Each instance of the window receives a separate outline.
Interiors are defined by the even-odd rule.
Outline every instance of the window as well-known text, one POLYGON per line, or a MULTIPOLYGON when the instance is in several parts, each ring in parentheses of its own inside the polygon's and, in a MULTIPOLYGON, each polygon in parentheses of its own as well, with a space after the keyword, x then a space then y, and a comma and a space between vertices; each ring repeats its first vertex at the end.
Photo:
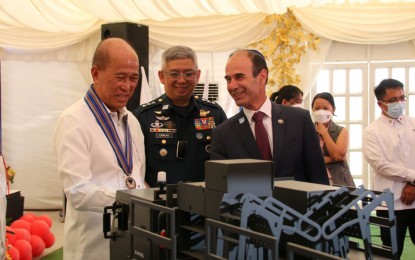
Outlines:
MULTIPOLYGON (((219 99, 219 85, 216 83, 209 83, 208 90, 209 88, 208 95, 208 100, 213 101, 218 101, 219 99)), ((194 94, 199 96, 200 97, 204 96, 203 95, 204 89, 204 83, 198 83, 195 88, 194 93, 194 94)))
POLYGON ((372 122, 378 118, 381 112, 377 104, 373 91, 374 87, 382 80, 386 78, 394 78, 401 81, 405 86, 405 93, 408 97, 405 114, 415 118, 415 106, 411 105, 415 103, 415 61, 407 61, 389 62, 364 62, 330 63, 324 64, 318 76, 316 83, 312 88, 306 106, 311 110, 311 100, 317 93, 324 92, 329 92, 334 96, 336 108, 334 120, 336 123, 345 127, 349 130, 349 146, 347 157, 350 169, 356 185, 363 185, 367 188, 371 189, 370 167, 364 158, 362 150, 362 134, 364 129, 372 122))
POLYGON ((328 92, 332 94, 334 98, 336 107, 335 114, 333 121, 349 130, 349 147, 347 157, 350 169, 356 185, 368 184, 367 175, 364 170, 364 163, 362 149, 362 131, 367 126, 367 122, 365 116, 367 109, 367 92, 364 86, 367 86, 367 75, 368 71, 367 64, 363 63, 346 63, 342 64, 325 64, 320 72, 315 86, 311 89, 309 107, 311 112, 311 100, 317 93, 324 92, 328 92))
MULTIPOLYGON (((405 94, 408 98, 408 101, 406 103, 406 107, 405 114, 411 117, 415 117, 415 107, 408 104, 415 104, 415 61, 409 61, 405 62, 382 62, 372 63, 371 69, 371 73, 373 80, 374 78, 373 86, 377 85, 380 81, 386 78, 392 78, 396 79, 400 81, 404 84, 405 90, 405 94)), ((372 109, 371 113, 371 117, 372 121, 378 117, 381 113, 380 108, 376 105, 376 100, 373 96, 373 102, 371 105, 372 109)), ((373 94, 373 87, 372 89, 371 89, 373 94)))

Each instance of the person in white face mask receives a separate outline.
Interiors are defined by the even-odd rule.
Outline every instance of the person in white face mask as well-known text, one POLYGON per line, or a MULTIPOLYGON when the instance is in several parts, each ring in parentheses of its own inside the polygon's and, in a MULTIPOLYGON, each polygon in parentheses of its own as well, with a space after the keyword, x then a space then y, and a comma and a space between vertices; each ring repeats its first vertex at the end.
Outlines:
POLYGON ((329 179, 331 184, 354 187, 355 186, 347 161, 346 157, 349 139, 349 134, 347 129, 334 123, 332 118, 336 109, 333 96, 327 92, 318 93, 313 99, 312 104, 312 114, 315 121, 316 129, 319 135, 321 149, 323 153, 329 179))
MULTIPOLYGON (((399 81, 394 79, 386 79, 381 81, 379 85, 375 87, 374 92, 377 99, 377 104, 383 113, 363 131, 363 152, 367 162, 371 165, 372 171, 372 182, 374 190, 382 191, 387 188, 394 194, 394 213, 396 217, 396 231, 399 257, 403 251, 405 237, 408 229, 413 243, 415 245, 415 136, 415 119, 409 117, 404 114, 405 103, 407 99, 405 95, 403 84, 399 81)), ((391 241, 390 230, 381 227, 381 238, 384 246, 391 246, 391 241)), ((388 211, 380 209, 376 211, 378 216, 387 217, 388 211)))
POLYGON ((270 96, 270 100, 275 102, 275 103, 284 105, 288 106, 304 108, 303 103, 303 93, 298 87, 291 85, 285 85, 278 90, 280 91, 275 92, 270 96))

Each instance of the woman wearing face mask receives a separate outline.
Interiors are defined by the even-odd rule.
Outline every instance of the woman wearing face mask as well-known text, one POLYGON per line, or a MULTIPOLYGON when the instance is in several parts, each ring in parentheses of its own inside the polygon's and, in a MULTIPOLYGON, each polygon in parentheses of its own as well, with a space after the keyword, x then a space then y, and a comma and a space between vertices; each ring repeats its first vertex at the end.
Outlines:
POLYGON ((348 150, 349 135, 347 129, 336 124, 332 120, 332 118, 336 109, 333 96, 327 92, 318 93, 313 99, 312 104, 313 117, 315 121, 316 129, 319 135, 320 143, 324 157, 327 169, 327 173, 331 184, 355 187, 355 186, 346 158, 347 148, 348 150))
POLYGON ((300 107, 303 108, 303 93, 298 87, 291 85, 286 85, 282 87, 281 87, 279 91, 275 92, 271 95, 270 100, 273 101, 278 104, 282 104, 288 106, 296 107, 300 107))

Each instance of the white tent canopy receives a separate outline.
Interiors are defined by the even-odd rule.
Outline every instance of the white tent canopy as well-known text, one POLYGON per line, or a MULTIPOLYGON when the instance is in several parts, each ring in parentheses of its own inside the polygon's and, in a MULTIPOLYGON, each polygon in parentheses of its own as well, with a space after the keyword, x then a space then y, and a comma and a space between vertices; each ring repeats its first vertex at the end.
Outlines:
MULTIPOLYGON (((268 15, 283 14, 289 8, 304 28, 322 38, 320 58, 324 60, 324 54, 329 46, 324 44, 333 40, 342 42, 360 44, 389 44, 413 40, 415 36, 415 0, 389 1, 359 0, 198 0, 32 0, 0 1, 0 49, 2 90, 2 127, 3 153, 8 164, 14 168, 17 174, 12 188, 21 190, 26 199, 26 208, 57 208, 61 206, 62 186, 57 172, 52 143, 53 129, 57 116, 67 106, 83 96, 89 84, 89 66, 95 48, 100 39, 101 24, 119 22, 133 22, 149 26, 150 48, 150 59, 160 49, 176 44, 185 44, 202 53, 223 52, 250 45, 268 36, 276 25, 263 22, 268 15)), ((313 81, 311 75, 302 75, 309 81, 313 81)))
POLYGON ((311 32, 328 39, 352 43, 377 44, 400 42, 412 39, 415 32, 415 0, 376 1, 372 0, 290 0, 280 0, 276 1, 266 0, 202 0, 198 1, 188 0, 87 0, 56 0, 52 1, 44 0, 31 1, 27 0, 18 0, 14 1, 0 0, 0 27, 3 35, 0 37, 1 59, 18 59, 11 54, 35 54, 53 51, 59 53, 66 52, 66 55, 56 55, 55 60, 78 61, 91 58, 91 52, 78 53, 79 48, 95 48, 92 43, 88 45, 88 39, 99 33, 101 24, 124 21, 143 24, 150 26, 150 44, 163 48, 178 43, 191 45, 196 51, 208 52, 229 50, 241 46, 246 46, 267 36, 273 28, 264 23, 264 16, 285 13, 289 7, 304 27, 311 32), (76 53, 68 53, 67 47, 78 47, 76 53))

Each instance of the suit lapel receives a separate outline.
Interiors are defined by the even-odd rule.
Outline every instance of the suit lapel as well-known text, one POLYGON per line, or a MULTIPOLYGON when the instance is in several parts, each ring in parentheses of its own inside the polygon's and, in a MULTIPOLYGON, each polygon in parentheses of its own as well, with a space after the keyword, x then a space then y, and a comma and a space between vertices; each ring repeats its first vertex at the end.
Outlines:
POLYGON ((262 156, 258 147, 250 126, 249 122, 243 111, 240 111, 237 115, 237 119, 236 123, 235 132, 239 137, 241 141, 242 145, 246 147, 245 151, 249 151, 249 157, 253 158, 254 159, 262 159, 262 156))
POLYGON ((286 118, 281 108, 274 103, 272 101, 272 117, 273 139, 273 155, 274 167, 277 168, 273 171, 277 173, 280 162, 280 161, 283 156, 282 156, 284 145, 284 137, 286 128, 285 124, 286 118))

